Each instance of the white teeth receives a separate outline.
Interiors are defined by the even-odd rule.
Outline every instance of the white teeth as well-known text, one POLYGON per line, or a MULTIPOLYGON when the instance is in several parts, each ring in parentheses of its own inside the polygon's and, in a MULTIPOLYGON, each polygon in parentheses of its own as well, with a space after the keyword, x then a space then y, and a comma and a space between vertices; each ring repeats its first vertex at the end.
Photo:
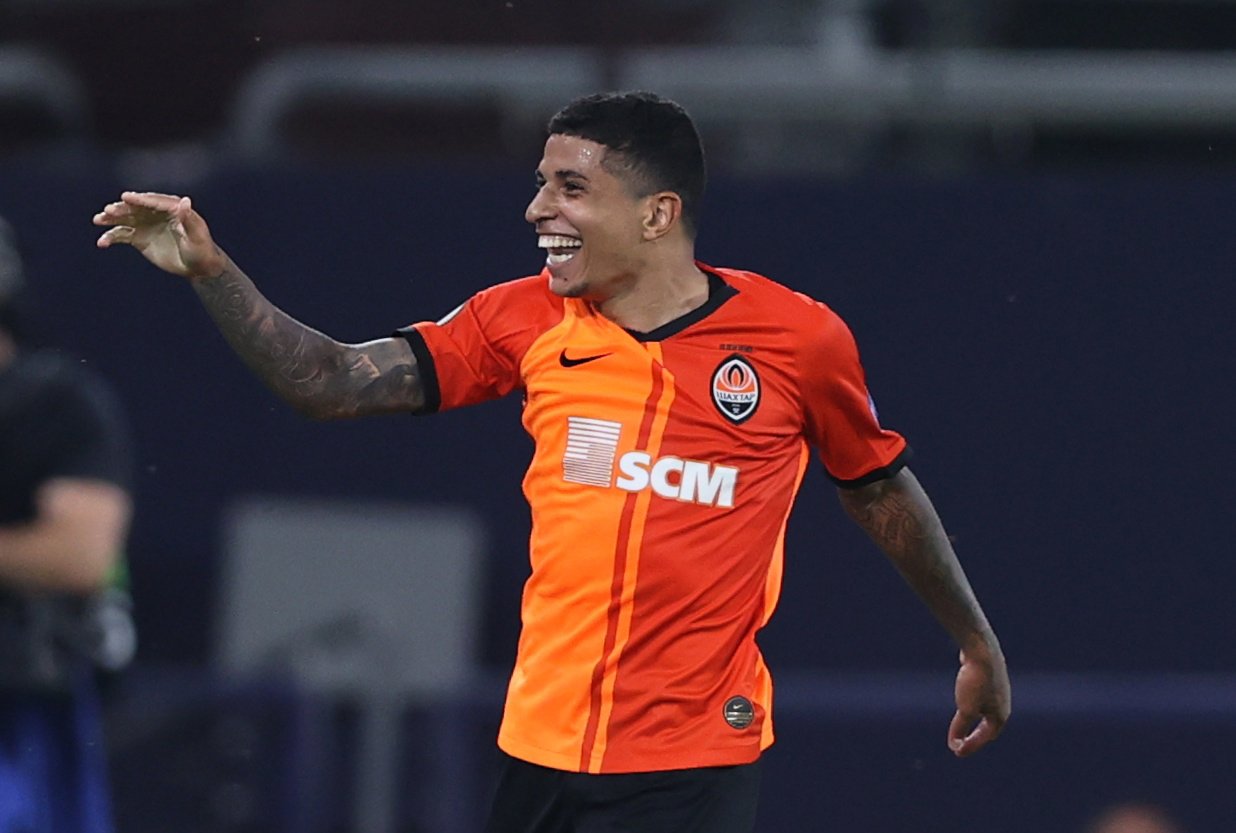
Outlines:
POLYGON ((583 244, 581 240, 570 236, 549 234, 538 235, 538 247, 547 250, 547 264, 551 266, 557 266, 565 263, 572 259, 583 244))
POLYGON ((538 235, 538 247, 545 249, 576 248, 582 246, 582 241, 578 239, 561 235, 538 235))

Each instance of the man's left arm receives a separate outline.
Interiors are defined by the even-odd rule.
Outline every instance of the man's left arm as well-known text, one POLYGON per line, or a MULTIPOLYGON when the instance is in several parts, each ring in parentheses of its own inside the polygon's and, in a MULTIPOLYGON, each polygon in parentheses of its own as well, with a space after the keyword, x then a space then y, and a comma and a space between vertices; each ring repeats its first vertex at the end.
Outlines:
POLYGON ((961 664, 955 687, 957 711, 949 727, 949 747, 961 758, 976 752, 999 735, 1011 711, 1011 690, 1005 661, 1000 645, 969 583, 929 497, 909 469, 904 468, 891 477, 853 489, 838 489, 844 510, 867 532, 961 648, 961 664))

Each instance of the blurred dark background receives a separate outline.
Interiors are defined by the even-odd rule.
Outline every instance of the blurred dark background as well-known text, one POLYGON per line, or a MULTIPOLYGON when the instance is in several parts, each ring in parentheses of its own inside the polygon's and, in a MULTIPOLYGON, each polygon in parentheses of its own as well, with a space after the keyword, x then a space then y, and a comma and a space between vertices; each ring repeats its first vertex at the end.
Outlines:
POLYGON ((142 644, 137 665, 111 685, 109 707, 120 831, 470 831, 487 792, 504 678, 513 660, 529 523, 518 485, 531 450, 512 400, 426 420, 392 417, 347 424, 312 424, 276 401, 232 358, 190 292, 128 251, 96 252, 90 215, 124 188, 190 193, 226 250, 290 313, 341 339, 361 341, 446 312, 482 286, 539 270, 540 255, 522 217, 548 116, 573 96, 599 89, 647 87, 679 99, 698 119, 713 171, 698 249, 704 261, 756 270, 830 303, 854 328, 883 421, 911 439, 914 462, 1004 643, 1015 678, 1014 719, 1001 742, 974 760, 954 762, 944 748, 955 649, 872 546, 842 517, 826 478, 812 471, 791 521, 782 608, 760 639, 778 681, 779 743, 768 757, 760 831, 1070 831, 1111 801, 1161 801, 1196 831, 1232 829, 1236 683, 1233 449, 1232 216, 1236 214, 1236 3, 1229 0, 858 0, 419 3, 389 0, 8 0, 0 3, 0 211, 22 231, 46 339, 98 367, 124 395, 139 441, 138 509, 129 554, 142 644), (219 660, 228 606, 229 513, 246 501, 273 497, 333 504, 465 507, 483 533, 479 588, 461 620, 477 629, 468 674, 449 696, 321 687, 298 673, 239 673, 219 660), (398 739, 385 765, 372 750, 376 735, 398 739))

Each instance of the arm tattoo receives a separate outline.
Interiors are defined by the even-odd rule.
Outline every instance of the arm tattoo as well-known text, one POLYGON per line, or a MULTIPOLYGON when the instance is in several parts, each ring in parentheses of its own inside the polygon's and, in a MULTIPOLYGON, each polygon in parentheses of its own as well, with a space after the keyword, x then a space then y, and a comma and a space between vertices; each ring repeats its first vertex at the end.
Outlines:
POLYGON ((192 285, 226 340, 239 356, 274 392, 305 414, 320 419, 345 418, 374 413, 417 410, 424 405, 424 391, 416 362, 408 346, 399 339, 385 339, 358 345, 343 344, 291 318, 268 301, 248 277, 230 262, 218 277, 193 280, 192 285))
POLYGON ((842 506, 887 555, 903 577, 960 645, 964 647, 977 639, 992 639, 990 627, 966 577, 930 500, 912 473, 906 468, 893 477, 855 490, 839 489, 842 506))

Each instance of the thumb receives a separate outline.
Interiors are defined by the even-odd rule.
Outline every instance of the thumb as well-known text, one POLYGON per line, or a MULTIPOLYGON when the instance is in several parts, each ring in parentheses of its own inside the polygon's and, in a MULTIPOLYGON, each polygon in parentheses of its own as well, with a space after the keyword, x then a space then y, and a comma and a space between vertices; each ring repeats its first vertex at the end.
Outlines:
POLYGON ((192 200, 187 197, 181 197, 173 209, 170 228, 183 261, 192 277, 215 276, 221 273, 224 267, 225 257, 214 243, 208 226, 204 218, 192 208, 192 200))
POLYGON ((204 219, 193 209, 190 197, 182 197, 172 210, 172 216, 169 227, 181 252, 206 252, 213 248, 213 242, 204 219))
POLYGON ((950 723, 948 731, 948 745, 951 751, 955 753, 959 753, 964 745, 969 728, 973 721, 969 715, 965 715, 958 709, 950 723))
POLYGON ((191 199, 187 196, 181 198, 172 211, 172 217, 169 226, 178 243, 183 244, 188 242, 189 232, 185 222, 190 218, 192 210, 191 199))
POLYGON ((181 239, 194 247, 205 250, 213 249, 213 240, 208 226, 205 220, 192 206, 191 197, 182 197, 175 210, 178 223, 178 228, 177 232, 181 239))

